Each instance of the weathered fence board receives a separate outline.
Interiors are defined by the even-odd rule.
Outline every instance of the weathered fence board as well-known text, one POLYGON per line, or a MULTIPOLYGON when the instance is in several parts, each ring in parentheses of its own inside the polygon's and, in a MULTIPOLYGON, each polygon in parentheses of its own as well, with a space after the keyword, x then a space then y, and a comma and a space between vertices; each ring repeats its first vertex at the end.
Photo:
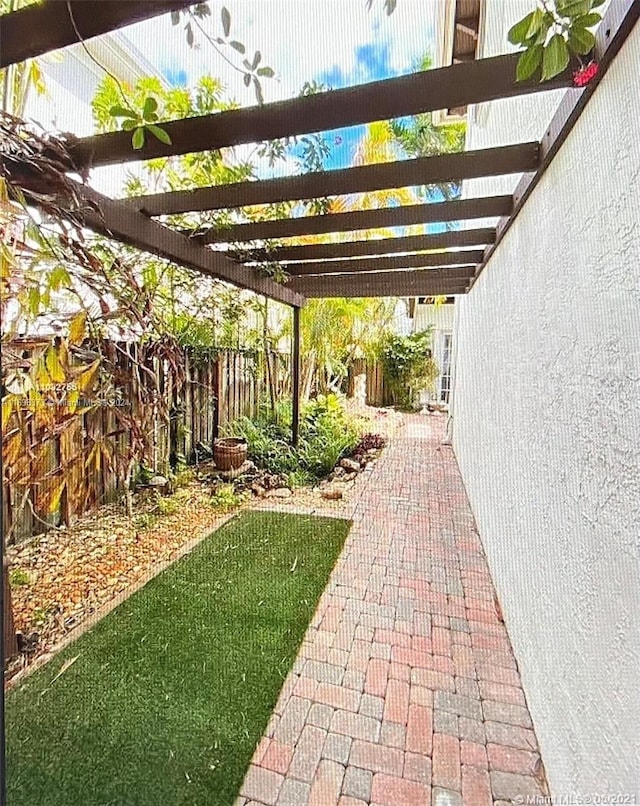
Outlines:
MULTIPOLYGON (((139 423, 149 423, 147 433, 151 436, 148 456, 138 458, 164 475, 180 455, 190 462, 198 459, 198 444, 210 448, 221 429, 241 416, 257 417, 259 404, 269 389, 264 354, 253 351, 220 350, 207 357, 196 356, 187 350, 184 354, 185 380, 180 389, 175 387, 164 361, 155 357, 139 368, 137 344, 117 344, 117 385, 123 402, 132 407, 131 414, 139 423), (170 418, 162 417, 154 400, 154 394, 163 394, 170 403, 170 418)), ((81 491, 82 495, 68 496, 63 492, 58 508, 51 513, 43 503, 42 489, 21 487, 11 482, 13 468, 6 468, 3 483, 3 513, 5 534, 9 534, 12 542, 44 531, 47 524, 71 524, 73 520, 96 505, 112 499, 117 492, 117 477, 113 464, 103 451, 95 461, 86 464, 92 448, 99 442, 109 447, 111 455, 126 455, 130 445, 130 434, 117 431, 117 420, 113 407, 106 405, 94 409, 79 417, 77 424, 51 440, 48 462, 52 471, 59 467, 70 467, 68 479, 72 489, 81 491)), ((275 400, 288 392, 288 356, 273 353, 269 358, 275 400)), ((29 455, 17 461, 30 463, 29 455)))
POLYGON ((355 389, 355 378, 359 375, 366 375, 366 401, 367 405, 376 406, 384 406, 388 404, 387 395, 384 382, 383 369, 380 362, 363 358, 358 358, 353 361, 349 371, 347 386, 347 392, 349 396, 353 396, 355 389))

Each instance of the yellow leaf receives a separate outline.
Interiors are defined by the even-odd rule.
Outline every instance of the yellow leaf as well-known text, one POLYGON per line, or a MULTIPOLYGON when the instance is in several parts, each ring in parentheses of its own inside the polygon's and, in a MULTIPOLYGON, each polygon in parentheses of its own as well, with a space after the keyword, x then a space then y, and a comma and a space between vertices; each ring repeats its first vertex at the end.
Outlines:
POLYGON ((51 513, 55 512, 59 507, 62 494, 66 486, 66 481, 65 479, 53 493, 50 500, 48 510, 51 513))
POLYGON ((95 379, 99 366, 99 359, 96 359, 90 366, 78 375, 75 381, 78 390, 84 392, 89 391, 95 379))
POLYGON ((70 363, 69 358, 69 353, 67 345, 63 339, 59 344, 58 349, 58 358, 61 365, 65 374, 65 378, 70 363))
POLYGON ((86 331, 86 314, 84 311, 80 311, 72 318, 69 328, 69 341, 73 344, 79 344, 84 340, 86 331))
POLYGON ((98 443, 96 443, 92 448, 88 456, 86 461, 85 466, 88 469, 93 462, 96 470, 96 472, 100 470, 101 461, 100 450, 98 443))
POLYGON ((18 458, 23 452, 23 444, 21 435, 17 434, 13 439, 4 441, 3 448, 3 463, 6 469, 12 467, 18 458))
POLYGON ((73 390, 69 392, 67 398, 67 402, 68 412, 71 414, 75 413, 79 399, 79 390, 73 390))
POLYGON ((45 356, 45 362, 48 374, 54 383, 61 383, 65 381, 66 376, 63 368, 60 362, 56 348, 52 345, 47 348, 45 356))
POLYGON ((7 395, 2 401, 2 417, 1 415, 2 432, 5 433, 10 417, 13 412, 14 408, 14 397, 11 395, 7 395))

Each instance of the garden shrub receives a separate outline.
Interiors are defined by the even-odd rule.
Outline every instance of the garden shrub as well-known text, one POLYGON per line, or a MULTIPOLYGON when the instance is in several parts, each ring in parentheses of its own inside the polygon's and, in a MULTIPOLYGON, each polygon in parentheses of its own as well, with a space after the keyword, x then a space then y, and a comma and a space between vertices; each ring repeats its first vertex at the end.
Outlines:
POLYGON ((393 403, 402 409, 411 410, 414 406, 416 394, 422 389, 427 389, 432 392, 434 383, 439 373, 439 369, 432 357, 431 348, 431 330, 426 330, 403 336, 391 335, 386 338, 380 350, 380 356, 383 366, 384 378, 392 397, 393 403))
POLYGON ((259 466, 273 473, 285 475, 293 487, 328 474, 342 457, 348 454, 358 444, 362 431, 358 420, 346 412, 339 398, 334 394, 319 397, 303 406, 300 415, 299 445, 296 449, 290 444, 291 426, 291 403, 279 403, 274 417, 263 411, 259 419, 255 422, 246 417, 238 419, 226 429, 230 435, 242 437, 248 442, 248 456, 259 466))

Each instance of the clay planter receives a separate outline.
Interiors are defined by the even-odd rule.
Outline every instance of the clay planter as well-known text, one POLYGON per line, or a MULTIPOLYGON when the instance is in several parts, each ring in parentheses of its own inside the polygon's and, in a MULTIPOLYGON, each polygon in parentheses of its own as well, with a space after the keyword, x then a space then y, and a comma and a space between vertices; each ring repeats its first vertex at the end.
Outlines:
POLYGON ((247 444, 245 440, 240 438, 221 438, 214 441, 213 457, 216 467, 222 471, 228 471, 237 469, 245 462, 247 455, 247 444))

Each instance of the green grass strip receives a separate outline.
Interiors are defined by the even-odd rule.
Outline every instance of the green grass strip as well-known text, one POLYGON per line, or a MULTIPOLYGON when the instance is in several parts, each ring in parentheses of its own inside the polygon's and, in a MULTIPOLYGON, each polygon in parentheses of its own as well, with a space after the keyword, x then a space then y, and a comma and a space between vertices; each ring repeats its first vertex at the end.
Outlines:
POLYGON ((7 696, 8 806, 226 806, 234 802, 257 741, 263 733, 305 631, 351 526, 343 520, 267 512, 249 512, 234 518, 113 611, 7 696))

